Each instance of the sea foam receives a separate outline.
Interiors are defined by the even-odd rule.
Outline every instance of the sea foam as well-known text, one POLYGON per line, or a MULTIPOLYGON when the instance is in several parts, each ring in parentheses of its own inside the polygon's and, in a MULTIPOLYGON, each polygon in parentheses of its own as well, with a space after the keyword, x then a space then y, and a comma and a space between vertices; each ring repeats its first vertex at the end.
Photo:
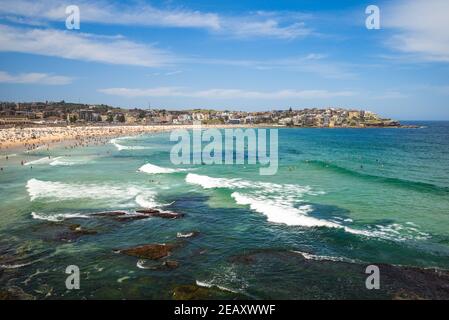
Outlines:
POLYGON ((139 168, 138 170, 139 172, 143 172, 149 174, 166 174, 185 171, 188 169, 176 169, 161 167, 156 165, 150 164, 152 163, 147 163, 139 168))
POLYGON ((150 189, 132 185, 92 184, 70 183, 51 181, 44 181, 32 178, 28 181, 26 187, 31 201, 40 200, 44 200, 50 202, 55 202, 63 200, 68 200, 89 199, 97 201, 102 201, 111 206, 116 206, 121 203, 132 201, 139 206, 150 207, 150 205, 154 207, 159 205, 155 200, 157 193, 150 189))
POLYGON ((261 213, 266 216, 268 221, 276 223, 280 223, 288 225, 297 225, 307 227, 337 227, 341 228, 343 226, 324 220, 322 220, 308 216, 308 213, 314 211, 310 205, 303 205, 296 207, 294 207, 289 204, 283 204, 283 200, 279 201, 275 199, 263 199, 242 194, 238 192, 235 192, 230 195, 239 205, 249 205, 251 210, 261 213))
POLYGON ((237 204, 249 206, 251 210, 262 214, 266 216, 268 221, 274 223, 279 223, 291 226, 337 228, 355 234, 369 236, 379 236, 380 234, 372 231, 360 230, 349 227, 335 222, 317 218, 308 215, 313 212, 313 206, 303 203, 303 195, 314 195, 323 194, 325 192, 315 191, 309 186, 304 186, 289 184, 283 184, 255 181, 250 181, 236 178, 232 179, 222 178, 216 178, 190 173, 186 176, 186 182, 192 184, 196 184, 206 189, 215 188, 239 189, 239 191, 234 191, 231 196, 237 204))
POLYGON ((149 147, 141 146, 126 146, 119 143, 119 141, 129 139, 133 137, 121 137, 123 138, 119 138, 111 139, 110 142, 112 144, 116 147, 118 151, 127 150, 140 150, 149 149, 149 147))
POLYGON ((32 212, 31 215, 33 219, 42 220, 53 222, 57 222, 65 220, 65 219, 82 218, 84 219, 89 218, 89 215, 82 214, 78 213, 55 214, 51 214, 51 215, 40 213, 32 212))
POLYGON ((30 166, 28 165, 33 165, 50 164, 51 162, 58 161, 56 160, 63 158, 61 157, 50 158, 48 157, 45 157, 32 161, 27 162, 23 165, 30 166))

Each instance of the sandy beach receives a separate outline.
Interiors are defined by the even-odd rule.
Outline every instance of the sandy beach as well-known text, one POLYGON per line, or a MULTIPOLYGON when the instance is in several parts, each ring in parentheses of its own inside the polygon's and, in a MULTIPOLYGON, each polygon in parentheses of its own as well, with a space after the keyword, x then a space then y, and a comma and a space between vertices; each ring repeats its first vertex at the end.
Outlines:
MULTIPOLYGON (((44 147, 48 148, 52 145, 68 141, 75 141, 77 145, 81 146, 86 144, 99 142, 106 138, 137 135, 147 133, 167 131, 177 129, 192 129, 192 125, 163 125, 157 126, 143 125, 137 126, 75 126, 53 127, 37 127, 0 129, 0 152, 4 154, 12 151, 22 151, 31 150, 44 147)), ((230 128, 245 127, 245 125, 202 125, 202 128, 230 128)))

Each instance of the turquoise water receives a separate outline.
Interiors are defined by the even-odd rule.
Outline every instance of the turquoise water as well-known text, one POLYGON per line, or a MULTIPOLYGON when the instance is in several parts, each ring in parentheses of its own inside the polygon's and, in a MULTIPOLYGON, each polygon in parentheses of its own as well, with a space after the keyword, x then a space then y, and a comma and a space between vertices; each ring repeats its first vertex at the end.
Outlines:
POLYGON ((256 165, 171 165, 169 153, 174 143, 169 141, 169 133, 120 138, 106 144, 73 149, 61 147, 49 151, 40 150, 1 159, 0 190, 0 283, 1 288, 16 287, 40 299, 116 298, 171 299, 175 287, 196 283, 202 286, 215 286, 253 298, 322 298, 387 297, 385 292, 374 293, 364 290, 364 278, 351 265, 375 263, 449 269, 449 122, 428 122, 419 129, 279 129, 279 169, 275 176, 261 176, 256 165), (148 243, 178 243, 168 259, 180 262, 177 269, 150 268, 160 262, 143 261, 137 266, 138 259, 114 252, 114 250, 148 243), (186 214, 182 219, 170 220, 155 217, 125 222, 91 215, 98 212, 121 210, 131 212, 144 207, 156 207, 163 210, 186 214), (65 286, 65 267, 76 264, 81 269, 81 289, 69 291, 65 286), (96 233, 71 238, 67 226, 75 223, 96 233), (190 238, 177 238, 177 234, 198 231, 200 235, 190 238), (351 285, 341 287, 341 279, 352 279, 351 285), (304 256, 315 263, 304 267, 304 256), (21 159, 30 165, 20 166, 21 159))

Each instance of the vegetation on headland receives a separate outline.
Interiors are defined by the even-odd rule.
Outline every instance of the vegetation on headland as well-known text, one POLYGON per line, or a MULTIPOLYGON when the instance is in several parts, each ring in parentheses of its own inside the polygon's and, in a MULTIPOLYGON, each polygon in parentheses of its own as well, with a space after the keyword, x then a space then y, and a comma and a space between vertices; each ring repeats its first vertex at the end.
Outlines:
POLYGON ((106 105, 90 105, 61 101, 59 102, 30 102, 26 103, 4 102, 0 103, 0 125, 49 124, 117 123, 122 124, 138 124, 142 125, 149 124, 153 125, 162 124, 190 124, 196 121, 206 124, 251 124, 304 127, 326 127, 330 128, 339 127, 359 128, 364 127, 401 127, 400 122, 390 119, 381 117, 370 111, 328 107, 324 109, 314 108, 278 110, 250 112, 240 111, 219 111, 211 109, 171 110, 161 109, 140 109, 136 108, 130 109, 119 108, 106 105))

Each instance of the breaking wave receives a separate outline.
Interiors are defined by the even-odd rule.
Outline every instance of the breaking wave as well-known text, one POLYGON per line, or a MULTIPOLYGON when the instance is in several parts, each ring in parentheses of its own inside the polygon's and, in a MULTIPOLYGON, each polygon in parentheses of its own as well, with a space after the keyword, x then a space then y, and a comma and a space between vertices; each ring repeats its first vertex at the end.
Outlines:
POLYGON ((53 158, 49 157, 45 157, 35 160, 27 162, 24 164, 25 166, 36 165, 40 165, 61 166, 71 166, 76 165, 85 164, 91 161, 93 159, 85 157, 80 158, 80 157, 71 158, 60 156, 59 157, 55 157, 53 158))
POLYGON ((85 158, 72 158, 68 159, 64 157, 59 157, 54 159, 52 159, 54 160, 48 164, 51 166, 69 166, 85 164, 89 163, 89 162, 93 159, 84 157, 85 158))
POLYGON ((199 185, 205 189, 218 188, 225 188, 233 191, 231 196, 238 205, 248 206, 253 211, 263 214, 269 222, 283 224, 291 226, 311 227, 323 227, 340 229, 353 234, 398 241, 413 240, 422 240, 431 236, 421 232, 414 226, 405 226, 398 224, 391 224, 386 226, 376 225, 363 230, 347 226, 343 223, 350 223, 352 220, 331 221, 314 217, 309 215, 315 210, 311 204, 304 204, 303 196, 324 194, 325 192, 315 191, 309 186, 251 181, 236 178, 232 179, 222 178, 216 178, 190 173, 186 177, 186 183, 199 185))
POLYGON ((119 138, 111 139, 110 142, 112 144, 116 147, 118 151, 127 150, 140 150, 149 149, 149 147, 141 146, 128 146, 120 144, 119 141, 124 140, 131 138, 132 137, 122 137, 124 138, 119 138))
POLYGON ((139 172, 143 172, 149 174, 166 174, 185 171, 188 169, 175 169, 162 167, 154 165, 150 163, 147 163, 138 169, 139 172))
POLYGON ((66 219, 81 218, 89 218, 89 216, 84 214, 76 213, 56 214, 49 215, 33 212, 32 211, 31 215, 33 219, 39 220, 43 220, 47 221, 56 222, 62 221, 66 219))
POLYGON ((27 182, 26 187, 31 201, 40 200, 44 200, 50 202, 54 202, 68 200, 74 200, 83 199, 99 201, 111 206, 116 206, 124 203, 132 205, 137 205, 145 207, 157 207, 162 205, 155 200, 157 193, 151 189, 130 185, 120 186, 109 184, 91 184, 69 183, 50 181, 44 181, 32 178, 27 182))
POLYGON ((223 291, 225 291, 233 293, 241 293, 237 290, 234 290, 226 287, 224 286, 218 285, 211 282, 203 281, 196 280, 196 285, 200 287, 207 288, 211 288, 215 287, 223 291))
POLYGON ((49 157, 45 157, 32 161, 27 162, 24 164, 25 166, 34 165, 49 164, 62 158, 62 157, 51 158, 49 157))
POLYGON ((304 252, 292 250, 294 251, 291 252, 296 253, 301 255, 307 260, 326 261, 342 262, 355 263, 359 263, 360 261, 343 257, 329 256, 320 255, 316 255, 304 252))

